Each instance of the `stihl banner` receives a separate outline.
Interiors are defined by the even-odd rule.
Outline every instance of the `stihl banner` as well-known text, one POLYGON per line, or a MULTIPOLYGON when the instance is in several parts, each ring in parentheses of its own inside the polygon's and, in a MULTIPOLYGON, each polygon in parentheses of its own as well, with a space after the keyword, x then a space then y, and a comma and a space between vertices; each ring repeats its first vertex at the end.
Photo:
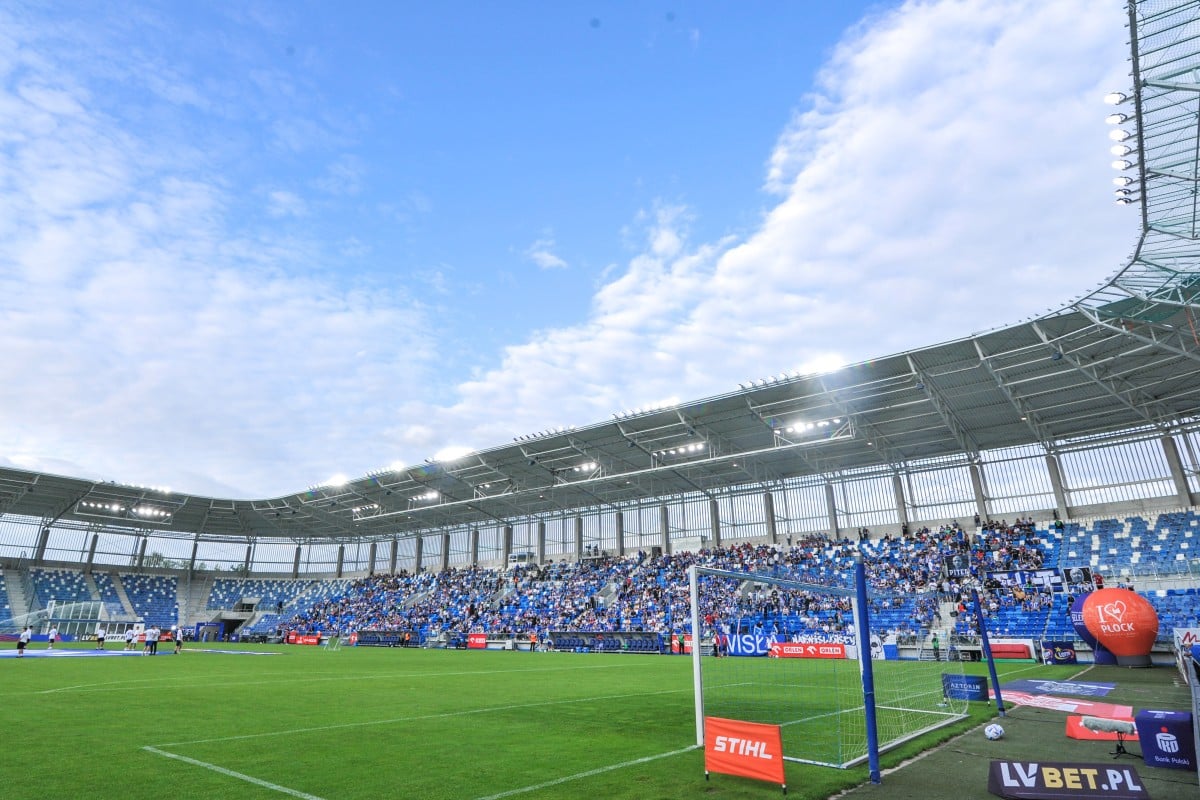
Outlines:
POLYGON ((739 776, 785 785, 785 775, 782 755, 781 726, 746 722, 715 717, 705 717, 705 773, 714 772, 739 776))

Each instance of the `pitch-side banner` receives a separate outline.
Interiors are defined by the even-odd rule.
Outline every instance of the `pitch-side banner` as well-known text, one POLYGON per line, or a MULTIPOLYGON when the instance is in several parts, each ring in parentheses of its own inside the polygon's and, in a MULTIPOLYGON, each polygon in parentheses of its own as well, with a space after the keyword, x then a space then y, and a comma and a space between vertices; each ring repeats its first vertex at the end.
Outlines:
POLYGON ((469 633, 467 638, 468 640, 468 649, 486 649, 487 645, 487 637, 486 633, 469 633))
POLYGON ((1058 641, 1044 640, 1040 642, 1043 663, 1049 665, 1067 665, 1077 663, 1077 656, 1073 642, 1065 641, 1058 641))
POLYGON ((1190 649, 1192 645, 1200 643, 1200 628, 1172 628, 1172 635, 1176 649, 1186 653, 1190 649))
POLYGON ((1106 798, 1112 800, 1151 800, 1141 778, 1132 766, 1115 766, 1110 763, 1064 763, 1008 761, 992 760, 990 764, 988 786, 989 793, 1015 800, 1068 800, 1072 798, 1106 798))
POLYGON ((1012 690, 1002 687, 1004 700, 1013 704, 1048 709, 1089 716, 1103 717, 1112 719, 1132 717, 1133 713, 1133 706, 1102 703, 1076 698, 1064 698, 1051 695, 1042 695, 1012 690))
POLYGON ((289 632, 287 639, 287 644, 312 645, 319 645, 321 636, 317 635, 311 635, 301 634, 294 632, 289 632))
POLYGON ((784 785, 786 781, 783 762, 780 726, 746 722, 716 717, 704 717, 705 739, 705 771, 751 778, 784 785))
POLYGON ((846 645, 838 643, 777 642, 771 645, 768 655, 774 658, 827 658, 842 659, 846 658, 846 645))
POLYGON ((844 658, 849 657, 846 643, 837 641, 808 638, 797 635, 786 641, 777 635, 749 634, 729 636, 729 654, 735 656, 806 657, 829 657, 844 658), (820 652, 816 650, 808 651, 808 647, 821 648, 836 648, 820 652), (789 651, 782 656, 778 651, 785 648, 789 651))

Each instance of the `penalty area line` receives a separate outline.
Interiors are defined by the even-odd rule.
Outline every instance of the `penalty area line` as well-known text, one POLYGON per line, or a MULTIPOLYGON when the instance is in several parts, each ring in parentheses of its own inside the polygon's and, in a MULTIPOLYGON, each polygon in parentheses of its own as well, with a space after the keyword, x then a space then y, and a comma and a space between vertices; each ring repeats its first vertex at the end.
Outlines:
POLYGON ((273 783, 210 763, 158 749, 152 746, 143 746, 143 750, 168 758, 179 761, 206 769, 271 790, 306 800, 324 800, 319 797, 273 783))
POLYGON ((559 778, 534 785, 506 791, 477 799, 479 800, 496 800, 560 785, 569 782, 617 770, 683 754, 698 749, 700 745, 693 745, 682 749, 636 759, 591 770, 559 778))

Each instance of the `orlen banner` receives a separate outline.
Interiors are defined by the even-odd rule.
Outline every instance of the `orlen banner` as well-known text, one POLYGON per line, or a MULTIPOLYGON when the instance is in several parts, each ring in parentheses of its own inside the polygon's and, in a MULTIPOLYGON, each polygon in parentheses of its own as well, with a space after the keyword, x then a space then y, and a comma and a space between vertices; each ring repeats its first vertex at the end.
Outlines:
POLYGON ((287 640, 287 644, 312 645, 316 645, 320 644, 320 635, 300 634, 294 631, 288 633, 287 640))
POLYGON ((486 649, 487 645, 487 637, 486 633, 469 633, 467 638, 469 649, 486 649))
POLYGON ((746 722, 716 717, 704 717, 705 741, 705 771, 739 776, 766 781, 784 786, 786 781, 782 755, 781 726, 746 722))
POLYGON ((800 641, 800 636, 794 637, 792 641, 784 641, 777 635, 749 634, 729 636, 729 654, 735 656, 804 657, 844 658, 849 656, 846 644, 830 641, 800 641), (831 647, 835 650, 817 651, 808 651, 807 647, 822 648, 831 647), (789 651, 781 655, 780 649, 789 651))
POLYGON ((1152 605, 1140 595, 1127 589, 1108 588, 1089 593, 1082 607, 1082 619, 1087 629, 1097 641, 1115 655, 1119 666, 1151 666, 1150 652, 1158 632, 1159 623, 1157 614, 1152 605))
POLYGON ((845 644, 838 643, 777 642, 770 645, 768 656, 774 658, 830 658, 843 659, 847 657, 845 644))

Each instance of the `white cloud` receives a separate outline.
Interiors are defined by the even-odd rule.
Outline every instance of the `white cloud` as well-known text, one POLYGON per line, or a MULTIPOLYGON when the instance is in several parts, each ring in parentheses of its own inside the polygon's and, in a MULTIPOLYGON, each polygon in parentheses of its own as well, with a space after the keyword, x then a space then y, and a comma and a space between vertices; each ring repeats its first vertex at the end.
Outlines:
POLYGON ((332 195, 339 196, 356 195, 361 191, 365 168, 360 159, 351 155, 342 155, 328 165, 323 175, 313 183, 316 187, 332 195))
MULTIPOLYGON (((321 272, 329 252, 318 242, 271 233, 234 219, 237 196, 202 163, 172 159, 174 144, 123 128, 97 110, 93 96, 0 31, 0 116, 10 122, 0 134, 0 331, 9 381, 0 382, 0 459, 18 465, 231 496, 291 493, 337 470, 356 476, 398 458, 412 464, 452 446, 492 447, 520 433, 602 420, 615 411, 674 397, 691 399, 732 390, 738 382, 786 370, 824 369, 1004 324, 1055 305, 1119 266, 1136 233, 1135 215, 1111 205, 1103 93, 1128 83, 1122 16, 1081 0, 948 0, 910 3, 872 18, 843 41, 766 160, 764 186, 774 203, 750 235, 705 243, 691 240, 688 208, 664 205, 650 210, 631 227, 639 251, 597 291, 588 319, 506 346, 500 362, 449 389, 456 376, 441 373, 437 314, 393 285, 347 284, 321 272)), ((294 153, 343 144, 342 134, 318 119, 287 119, 275 127, 279 145, 294 153)), ((360 192, 366 169, 347 155, 332 162, 315 185, 333 197, 360 192)), ((524 254, 543 270, 567 267, 548 234, 524 254)), ((281 191, 272 208, 295 216, 300 198, 281 191)), ((445 277, 437 268, 424 278, 436 287, 445 277)))
POLYGON ((307 204, 300 196, 294 193, 282 190, 276 190, 268 193, 268 205, 267 212, 270 216, 278 218, 285 217, 302 217, 308 214, 307 204))
MULTIPOLYGON (((0 106, 8 123, 0 147, 0 341, 4 341, 7 380, 0 382, 0 459, 27 468, 145 484, 168 483, 187 491, 233 496, 285 494, 341 468, 356 475, 396 457, 394 446, 374 434, 394 425, 395 398, 418 387, 437 386, 436 341, 423 306, 397 287, 324 276, 325 248, 312 241, 278 236, 231 219, 232 198, 223 182, 171 158, 172 143, 132 134, 99 109, 93 95, 56 71, 50 61, 17 49, 8 56, 25 64, 18 84, 12 72, 0 73, 0 106)), ((277 191, 270 200, 289 214, 301 211, 299 198, 277 191)))
POLYGON ((556 243, 552 237, 545 237, 537 240, 525 250, 525 255, 530 261, 543 270, 552 269, 564 269, 568 267, 567 262, 555 253, 556 243))
POLYGON ((840 45, 823 72, 817 90, 782 134, 768 164, 766 187, 780 198, 755 231, 741 240, 689 243, 686 210, 662 207, 641 220, 642 250, 620 275, 599 290, 586 324, 540 332, 534 340, 506 348, 502 364, 460 387, 461 402, 440 417, 476 420, 479 445, 552 424, 585 424, 673 392, 692 399, 729 390, 742 381, 787 370, 819 371, 1009 323, 1063 302, 1117 267, 1136 234, 1136 216, 1111 204, 1103 94, 1128 82, 1120 9, 1104 15, 1082 0, 1049 4, 1014 0, 1006 2, 915 2, 871 19, 840 45))

